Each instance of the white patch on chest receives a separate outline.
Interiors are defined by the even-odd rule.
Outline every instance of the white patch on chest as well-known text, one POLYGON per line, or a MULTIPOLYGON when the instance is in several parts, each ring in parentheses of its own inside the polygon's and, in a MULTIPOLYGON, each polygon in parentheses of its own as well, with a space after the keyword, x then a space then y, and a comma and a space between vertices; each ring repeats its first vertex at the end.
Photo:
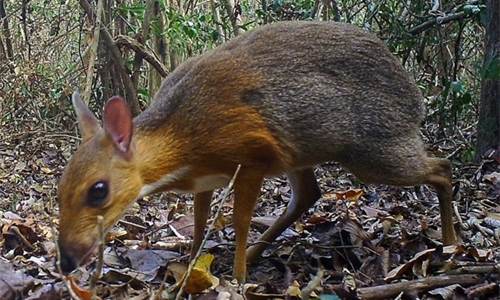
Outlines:
MULTIPOLYGON (((215 175, 211 175, 203 176, 194 179, 194 186, 192 190, 185 190, 173 189, 172 191, 179 193, 195 193, 212 190, 225 187, 230 183, 231 177, 223 174, 219 174, 215 175)), ((168 184, 172 183, 176 181, 181 181, 185 178, 183 178, 186 174, 191 168, 190 166, 186 166, 177 170, 172 173, 166 175, 159 180, 150 184, 143 186, 138 195, 137 199, 141 198, 150 194, 159 188, 168 184)))
POLYGON ((148 195, 157 189, 163 186, 171 183, 177 181, 182 180, 182 177, 189 171, 190 167, 186 166, 181 168, 177 170, 172 173, 166 175, 159 180, 155 182, 146 185, 142 187, 137 198, 141 198, 148 195))
POLYGON ((226 187, 229 183, 231 179, 229 176, 221 174, 216 174, 218 175, 209 175, 200 177, 195 180, 194 190, 190 192, 198 193, 196 192, 199 192, 208 191, 220 188, 226 187))

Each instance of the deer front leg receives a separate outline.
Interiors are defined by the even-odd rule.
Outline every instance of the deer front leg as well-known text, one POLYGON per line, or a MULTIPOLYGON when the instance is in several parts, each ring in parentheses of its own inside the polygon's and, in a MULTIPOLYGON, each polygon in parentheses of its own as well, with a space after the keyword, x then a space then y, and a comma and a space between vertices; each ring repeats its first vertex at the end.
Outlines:
POLYGON ((235 181, 234 186, 235 197, 234 202, 233 221, 236 240, 236 249, 234 262, 233 277, 241 284, 245 282, 246 274, 246 250, 248 233, 256 202, 260 192, 264 174, 260 170, 245 169, 242 167, 239 172, 235 181))
POLYGON ((193 244, 191 250, 190 257, 191 261, 195 256, 202 242, 204 237, 204 233, 212 199, 213 191, 206 191, 204 192, 196 193, 194 197, 194 233, 193 244))

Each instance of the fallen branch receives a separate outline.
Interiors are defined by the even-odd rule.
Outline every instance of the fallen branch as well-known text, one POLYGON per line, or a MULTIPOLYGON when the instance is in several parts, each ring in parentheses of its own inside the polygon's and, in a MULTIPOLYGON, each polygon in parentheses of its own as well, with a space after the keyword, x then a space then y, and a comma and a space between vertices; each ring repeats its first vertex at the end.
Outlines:
POLYGON ((454 284, 459 284, 462 286, 470 286, 481 282, 483 277, 478 275, 445 275, 441 276, 436 276, 415 280, 371 287, 359 288, 356 292, 359 299, 368 299, 373 300, 391 298, 395 297, 401 293, 408 294, 418 294, 429 290, 454 284))

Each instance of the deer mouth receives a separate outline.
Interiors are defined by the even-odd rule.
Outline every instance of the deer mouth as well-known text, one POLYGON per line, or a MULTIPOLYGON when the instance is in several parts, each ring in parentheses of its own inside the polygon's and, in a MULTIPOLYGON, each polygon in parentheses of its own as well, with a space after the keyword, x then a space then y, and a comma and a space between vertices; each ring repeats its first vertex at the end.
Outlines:
POLYGON ((68 247, 61 244, 59 246, 61 257, 60 263, 62 271, 65 275, 70 273, 79 267, 88 264, 93 256, 95 256, 98 252, 97 242, 94 242, 86 251, 82 253, 82 246, 72 245, 68 247))

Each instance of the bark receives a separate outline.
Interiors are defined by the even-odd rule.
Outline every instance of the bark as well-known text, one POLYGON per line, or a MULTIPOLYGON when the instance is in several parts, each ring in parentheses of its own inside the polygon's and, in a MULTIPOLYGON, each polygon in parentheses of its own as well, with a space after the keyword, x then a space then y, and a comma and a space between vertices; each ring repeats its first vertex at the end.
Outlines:
MULTIPOLYGON (((149 72, 148 88, 150 92, 150 98, 148 99, 149 103, 161 86, 164 77, 168 76, 168 71, 167 67, 168 63, 167 57, 168 57, 167 43, 165 35, 152 34, 152 46, 154 50, 153 57, 157 60, 159 65, 161 65, 162 70, 157 67, 155 62, 148 61, 156 70, 158 72, 149 72)), ((160 32, 164 32, 166 28, 165 14, 161 10, 159 1, 155 1, 154 6, 153 14, 157 21, 157 26, 160 32)), ((147 56, 145 60, 148 60, 147 56)))
POLYGON ((6 51, 6 58, 11 59, 13 58, 14 54, 11 37, 8 21, 5 8, 5 2, 2 0, 0 0, 0 18, 2 21, 2 26, 4 37, 5 42, 5 46, 3 50, 6 51))
MULTIPOLYGON (((368 299, 372 300, 394 298, 403 293, 408 296, 413 295, 414 298, 418 294, 441 287, 449 286, 454 284, 458 284, 464 287, 472 286, 481 282, 482 276, 474 274, 465 274, 463 275, 445 275, 433 277, 429 277, 421 279, 390 284, 371 287, 361 288, 357 289, 357 296, 361 299, 368 299)), ((495 2, 499 0, 491 0, 495 2)))
MULTIPOLYGON (((479 161, 486 152, 492 149, 496 150, 495 158, 500 158, 500 73, 493 76, 483 76, 481 99, 478 125, 477 129, 477 133, 476 153, 475 160, 479 161)), ((486 38, 483 69, 488 69, 494 59, 500 59, 500 1, 496 0, 487 0, 487 13, 486 38)))

